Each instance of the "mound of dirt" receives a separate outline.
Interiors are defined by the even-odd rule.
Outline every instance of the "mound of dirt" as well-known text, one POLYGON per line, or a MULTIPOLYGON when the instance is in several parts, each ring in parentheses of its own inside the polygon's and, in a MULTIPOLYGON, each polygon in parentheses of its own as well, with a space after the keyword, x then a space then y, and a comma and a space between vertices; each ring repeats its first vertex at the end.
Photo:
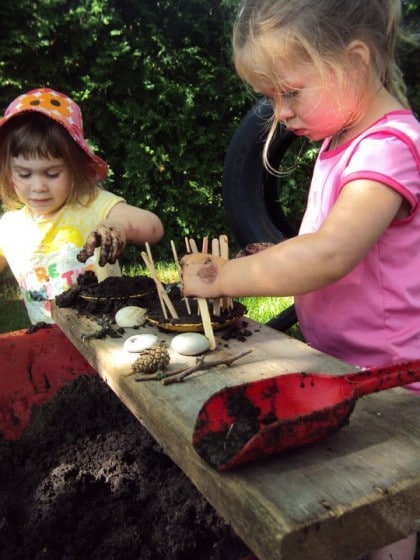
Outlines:
POLYGON ((39 407, 30 426, 16 442, 0 440, 0 560, 52 559, 59 560, 237 560, 249 557, 250 552, 245 545, 195 488, 189 480, 99 377, 85 375, 67 384, 47 403, 39 407))

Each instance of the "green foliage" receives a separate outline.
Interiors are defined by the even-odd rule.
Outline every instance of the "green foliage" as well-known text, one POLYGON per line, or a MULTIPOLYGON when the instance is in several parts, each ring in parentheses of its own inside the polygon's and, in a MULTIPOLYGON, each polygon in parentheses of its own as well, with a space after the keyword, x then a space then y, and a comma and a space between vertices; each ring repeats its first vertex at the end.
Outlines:
POLYGON ((164 221, 168 238, 182 239, 186 235, 201 237, 226 231, 221 195, 221 177, 225 152, 235 128, 251 104, 248 94, 236 76, 231 63, 230 40, 232 2, 211 2, 205 0, 53 0, 3 0, 0 9, 2 25, 0 77, 0 106, 1 112, 15 96, 34 87, 52 87, 70 95, 81 105, 87 137, 91 144, 109 164, 112 171, 105 187, 126 197, 128 202, 157 212, 164 221))
POLYGON ((31 324, 28 315, 15 279, 10 270, 7 268, 0 276, 0 333, 3 333, 28 328, 31 324))
MULTIPOLYGON (((38 86, 52 87, 70 95, 81 105, 88 139, 96 151, 109 162, 111 172, 105 187, 124 196, 128 202, 157 212, 164 221, 168 239, 176 239, 179 246, 185 234, 200 239, 205 235, 213 236, 228 230, 222 205, 221 182, 224 157, 232 134, 253 102, 248 89, 244 88, 234 71, 231 61, 230 40, 232 20, 239 0, 18 0, 2 0, 0 7, 2 30, 0 41, 0 112, 18 94, 38 86)), ((287 212, 296 218, 302 210, 309 177, 311 155, 298 155, 300 172, 292 179, 284 201, 287 212)), ((402 54, 402 63, 414 109, 420 112, 420 94, 418 82, 419 52, 410 50, 409 55, 402 54)), ((416 22, 419 12, 418 0, 403 1, 408 22, 416 22)))

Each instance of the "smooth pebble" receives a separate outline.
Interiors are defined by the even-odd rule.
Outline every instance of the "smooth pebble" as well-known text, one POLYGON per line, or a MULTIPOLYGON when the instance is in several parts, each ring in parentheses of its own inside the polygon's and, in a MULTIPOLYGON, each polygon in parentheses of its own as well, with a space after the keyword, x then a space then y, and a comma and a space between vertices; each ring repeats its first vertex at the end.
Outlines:
POLYGON ((134 335, 130 337, 124 342, 123 347, 125 351, 132 352, 141 352, 151 347, 159 341, 157 336, 153 334, 149 334, 145 333, 145 334, 134 335))
POLYGON ((178 353, 184 355, 188 355, 192 356, 204 353, 209 347, 209 342, 207 338, 203 335, 199 333, 190 332, 186 332, 175 336, 171 342, 171 348, 178 353))
POLYGON ((127 306, 118 310, 115 316, 115 321, 119 327, 126 328, 134 327, 143 325, 146 320, 146 309, 136 306, 127 306))

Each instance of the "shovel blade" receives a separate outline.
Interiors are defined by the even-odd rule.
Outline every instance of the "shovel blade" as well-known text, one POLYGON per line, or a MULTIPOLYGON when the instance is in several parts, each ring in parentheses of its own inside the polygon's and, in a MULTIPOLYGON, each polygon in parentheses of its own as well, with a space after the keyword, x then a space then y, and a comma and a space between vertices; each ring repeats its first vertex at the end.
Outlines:
POLYGON ((211 397, 203 406, 196 420, 193 437, 193 445, 199 455, 210 465, 218 471, 226 471, 245 463, 278 454, 290 449, 318 441, 323 439, 347 424, 357 399, 353 386, 342 378, 326 375, 297 373, 284 375, 223 389, 211 397), (332 378, 341 382, 331 382, 332 378))

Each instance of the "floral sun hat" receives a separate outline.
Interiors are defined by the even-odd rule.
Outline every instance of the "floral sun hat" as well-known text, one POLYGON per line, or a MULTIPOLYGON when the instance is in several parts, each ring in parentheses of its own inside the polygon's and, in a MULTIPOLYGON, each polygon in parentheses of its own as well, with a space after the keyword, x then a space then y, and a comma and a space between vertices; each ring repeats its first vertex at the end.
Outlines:
POLYGON ((0 119, 0 127, 14 117, 25 112, 33 111, 42 113, 57 122, 64 127, 73 139, 87 154, 94 165, 97 180, 100 181, 106 178, 108 171, 108 164, 98 156, 94 154, 87 144, 83 134, 83 124, 81 111, 78 105, 70 98, 64 94, 49 88, 39 88, 30 91, 19 96, 8 106, 5 112, 4 117, 0 119))

